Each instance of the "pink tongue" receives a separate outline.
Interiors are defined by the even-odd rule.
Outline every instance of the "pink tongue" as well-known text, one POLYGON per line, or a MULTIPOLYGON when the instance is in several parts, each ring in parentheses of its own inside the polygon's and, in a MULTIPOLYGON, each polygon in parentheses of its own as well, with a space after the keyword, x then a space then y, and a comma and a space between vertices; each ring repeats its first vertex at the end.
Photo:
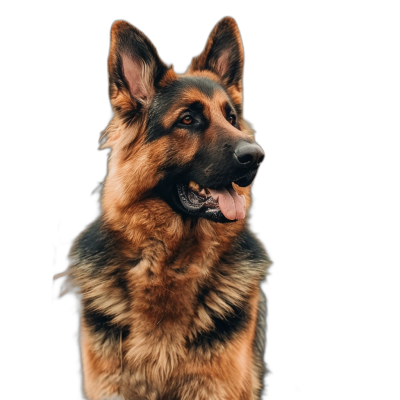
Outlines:
POLYGON ((244 195, 238 195, 235 190, 231 186, 228 190, 224 188, 220 190, 216 190, 210 189, 209 190, 213 198, 218 201, 219 206, 221 211, 226 218, 230 220, 239 220, 244 219, 245 215, 245 211, 246 203, 244 195))

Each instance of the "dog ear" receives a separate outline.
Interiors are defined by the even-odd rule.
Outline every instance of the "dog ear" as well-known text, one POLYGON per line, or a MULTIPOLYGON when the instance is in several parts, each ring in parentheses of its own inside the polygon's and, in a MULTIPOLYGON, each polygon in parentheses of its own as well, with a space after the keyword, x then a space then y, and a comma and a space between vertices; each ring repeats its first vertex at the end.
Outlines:
POLYGON ((110 98, 113 108, 117 113, 121 113, 123 118, 127 121, 132 119, 141 109, 145 105, 149 103, 155 92, 155 87, 165 73, 168 69, 160 59, 155 48, 148 38, 140 31, 125 21, 116 21, 113 25, 111 31, 111 42, 108 62, 109 76, 109 90, 110 98))
POLYGON ((209 70, 218 75, 225 86, 229 87, 234 85, 241 93, 243 69, 243 47, 239 31, 236 23, 233 18, 227 17, 217 23, 209 37, 204 50, 198 57, 193 58, 189 71, 196 71, 209 70))

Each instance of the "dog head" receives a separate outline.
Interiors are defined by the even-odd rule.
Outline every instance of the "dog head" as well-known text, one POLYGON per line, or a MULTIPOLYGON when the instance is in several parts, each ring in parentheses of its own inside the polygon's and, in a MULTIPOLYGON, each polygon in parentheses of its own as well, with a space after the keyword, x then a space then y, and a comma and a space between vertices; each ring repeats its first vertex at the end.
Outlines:
POLYGON ((235 21, 231 18, 224 18, 215 26, 202 53, 193 59, 188 71, 182 75, 177 75, 161 61, 154 46, 144 34, 126 22, 117 20, 112 27, 109 61, 109 93, 115 115, 105 131, 103 147, 112 147, 104 195, 113 191, 113 201, 125 207, 147 199, 159 199, 183 217, 204 218, 218 222, 226 222, 244 219, 249 200, 249 188, 264 157, 264 152, 254 140, 251 129, 242 117, 242 94, 243 50, 240 35, 235 21))

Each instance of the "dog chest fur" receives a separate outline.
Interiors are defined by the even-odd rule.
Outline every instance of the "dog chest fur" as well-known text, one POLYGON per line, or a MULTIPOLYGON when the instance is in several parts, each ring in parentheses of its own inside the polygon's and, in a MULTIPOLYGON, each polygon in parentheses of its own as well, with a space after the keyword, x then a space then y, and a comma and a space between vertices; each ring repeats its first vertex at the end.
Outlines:
MULTIPOLYGON (((116 364, 121 370, 121 380, 125 366, 129 366, 129 385, 135 380, 144 386, 143 378, 156 391, 161 390, 172 376, 198 365, 204 366, 211 362, 216 363, 219 355, 225 351, 227 344, 232 347, 231 354, 242 354, 229 361, 239 369, 243 361, 246 346, 239 346, 232 338, 242 331, 251 330, 256 320, 255 307, 246 308, 246 304, 258 301, 258 282, 264 278, 265 266, 269 261, 260 244, 248 231, 244 231, 222 255, 217 252, 221 245, 214 236, 206 245, 193 236, 187 249, 182 248, 175 254, 165 255, 164 243, 154 242, 143 255, 120 251, 125 245, 117 233, 110 229, 99 219, 91 225, 77 240, 72 255, 74 261, 70 274, 82 289, 82 296, 86 311, 83 315, 83 325, 92 337, 92 345, 100 349, 108 342, 110 346, 109 354, 121 354, 124 365, 120 365, 120 357, 116 357, 116 364)), ((254 338, 250 338, 249 343, 253 346, 254 338)))

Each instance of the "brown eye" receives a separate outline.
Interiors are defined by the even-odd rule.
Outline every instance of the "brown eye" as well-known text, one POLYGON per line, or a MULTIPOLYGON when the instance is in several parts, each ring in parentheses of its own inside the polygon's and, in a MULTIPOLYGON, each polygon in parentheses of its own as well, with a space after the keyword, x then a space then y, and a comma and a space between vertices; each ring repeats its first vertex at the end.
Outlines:
POLYGON ((182 118, 181 123, 186 124, 184 125, 189 125, 193 123, 193 119, 192 117, 188 115, 189 116, 184 116, 186 117, 182 118))
POLYGON ((228 121, 231 125, 235 125, 236 121, 236 119, 235 115, 231 115, 228 117, 228 121))

